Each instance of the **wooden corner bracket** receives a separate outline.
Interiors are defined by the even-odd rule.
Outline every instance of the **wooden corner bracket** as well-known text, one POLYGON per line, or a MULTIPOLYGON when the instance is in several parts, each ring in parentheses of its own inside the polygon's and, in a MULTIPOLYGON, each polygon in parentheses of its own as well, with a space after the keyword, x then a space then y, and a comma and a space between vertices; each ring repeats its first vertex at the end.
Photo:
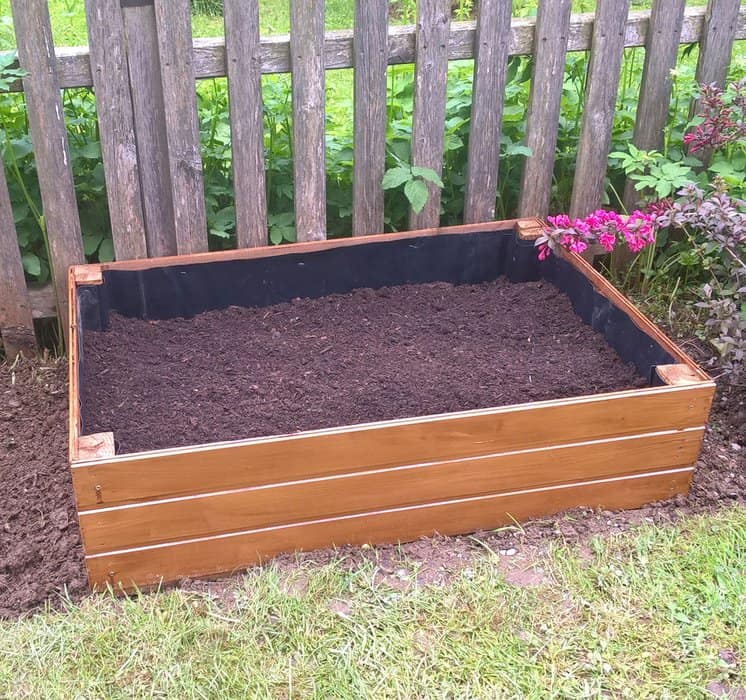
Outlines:
POLYGON ((536 240, 542 233, 545 227, 544 223, 539 218, 525 218, 516 220, 514 229, 519 239, 526 240, 536 240))
POLYGON ((76 284, 80 284, 99 285, 103 283, 102 273, 102 269, 101 265, 95 264, 89 264, 85 265, 76 265, 71 268, 71 276, 76 284))

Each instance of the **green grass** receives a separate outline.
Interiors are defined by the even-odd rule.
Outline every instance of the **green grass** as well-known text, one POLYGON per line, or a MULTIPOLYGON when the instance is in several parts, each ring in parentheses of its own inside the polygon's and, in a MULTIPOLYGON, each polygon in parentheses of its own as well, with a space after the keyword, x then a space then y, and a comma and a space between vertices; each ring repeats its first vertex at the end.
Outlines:
MULTIPOLYGON (((123 697, 234 698, 254 697, 373 698, 394 697, 617 697, 704 698, 706 684, 717 681, 734 689, 746 683, 746 677, 731 658, 746 659, 746 509, 734 508, 715 515, 682 521, 675 527, 644 526, 634 533, 593 540, 588 550, 555 545, 537 563, 544 569, 545 583, 528 589, 506 584, 491 553, 483 552, 477 562, 445 587, 411 587, 406 591, 375 583, 373 563, 354 568, 339 560, 317 568, 305 565, 292 572, 271 567, 250 572, 222 596, 223 603, 206 595, 175 590, 128 600, 93 596, 61 613, 47 613, 0 625, 0 697, 123 697)), ((401 566, 411 574, 413 563, 403 559, 401 566)))

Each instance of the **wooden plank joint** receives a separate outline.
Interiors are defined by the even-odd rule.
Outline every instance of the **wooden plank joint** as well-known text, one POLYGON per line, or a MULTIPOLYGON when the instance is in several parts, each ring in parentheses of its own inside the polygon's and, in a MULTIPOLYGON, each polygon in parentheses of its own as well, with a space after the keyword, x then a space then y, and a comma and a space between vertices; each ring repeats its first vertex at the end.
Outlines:
POLYGON ((682 386, 702 383, 702 378, 696 373, 694 369, 686 364, 678 363, 677 364, 657 365, 655 371, 662 381, 669 386, 682 386))
POLYGON ((84 284, 93 285, 99 285, 103 283, 102 272, 101 266, 96 264, 90 264, 86 265, 76 265, 71 268, 71 275, 76 285, 84 284))
POLYGON ((114 436, 112 432, 103 432, 79 436, 76 461, 84 461, 98 459, 107 459, 115 456, 115 447, 114 436))
POLYGON ((545 226, 543 222, 537 218, 523 218, 516 221, 514 228, 515 232, 519 239, 524 240, 535 240, 543 233, 545 226))

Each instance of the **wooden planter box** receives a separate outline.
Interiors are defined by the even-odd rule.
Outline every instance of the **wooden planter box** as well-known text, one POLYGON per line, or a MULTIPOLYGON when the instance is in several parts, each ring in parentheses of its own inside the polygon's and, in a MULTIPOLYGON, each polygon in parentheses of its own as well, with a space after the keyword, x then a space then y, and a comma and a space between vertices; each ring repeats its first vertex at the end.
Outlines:
POLYGON ((700 448, 715 385, 695 363, 582 259, 570 254, 539 263, 532 243, 539 222, 524 220, 235 251, 74 267, 70 272, 70 461, 90 584, 124 589, 236 570, 281 552, 337 545, 404 541, 435 533, 462 533, 582 506, 615 509, 633 507, 687 491, 700 448), (115 456, 113 433, 85 434, 80 402, 81 331, 105 325, 109 309, 150 318, 176 317, 231 305, 264 305, 300 296, 321 296, 358 287, 434 281, 471 282, 493 279, 501 273, 518 282, 545 277, 569 296, 579 316, 605 335, 607 342, 651 381, 648 388, 268 437, 115 456))

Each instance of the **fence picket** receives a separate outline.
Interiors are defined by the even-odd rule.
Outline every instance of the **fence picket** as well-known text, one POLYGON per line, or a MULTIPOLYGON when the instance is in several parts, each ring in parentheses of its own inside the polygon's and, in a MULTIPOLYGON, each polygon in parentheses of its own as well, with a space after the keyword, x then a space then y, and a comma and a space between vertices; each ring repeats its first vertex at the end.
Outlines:
POLYGON ((136 142, 147 248, 149 257, 175 255, 177 251, 168 156, 167 134, 154 8, 150 6, 127 6, 122 9, 127 46, 127 58, 136 142))
POLYGON ((464 224, 493 220, 495 215, 502 119, 508 52, 510 47, 510 29, 512 10, 512 0, 481 0, 475 40, 475 63, 472 95, 471 126, 468 149, 464 203, 464 224))
POLYGON ((529 99, 526 130, 526 145, 532 152, 524 161, 520 192, 519 217, 544 217, 548 212, 550 202, 557 136, 557 126, 559 118, 571 14, 571 0, 541 0, 538 7, 534 45, 534 62, 529 99))
POLYGON ((355 0, 355 30, 353 42, 354 59, 354 135, 352 235, 379 233, 383 231, 384 221, 384 197, 381 182, 384 174, 385 164, 387 87, 386 83, 388 56, 388 0, 355 0))
POLYGON ((323 240, 326 236, 325 130, 324 12, 324 0, 290 0, 291 17, 290 52, 290 62, 292 77, 294 201, 296 236, 298 241, 323 240))
POLYGON ((267 245, 267 216, 264 153, 264 130, 261 85, 261 69, 258 1, 224 0, 225 41, 231 129, 232 161, 237 244, 239 248, 267 245))
MULTIPOLYGON (((450 0, 417 0, 417 18, 415 64, 415 77, 411 150, 411 165, 433 169, 439 176, 442 172, 447 88, 448 51, 451 5, 450 0)), ((435 227, 439 226, 441 196, 440 189, 432 183, 427 183, 428 197, 426 204, 419 214, 410 209, 409 228, 414 229, 435 227)))
POLYGON ((7 360, 12 362, 18 353, 22 352, 28 356, 35 354, 36 346, 30 298, 27 289, 6 180, 4 167, 0 161, 0 336, 7 360))
POLYGON ((741 5, 740 0, 709 0, 706 12, 702 31, 699 42, 699 54, 695 77, 697 82, 707 84, 715 83, 723 86, 731 58, 733 44, 738 26, 739 12, 741 5))
POLYGON ((92 75, 94 85, 110 218, 115 255, 117 260, 147 257, 147 251, 133 119, 132 103, 130 95, 122 12, 119 0, 86 0, 85 5, 92 75))
POLYGON ((570 210, 571 217, 583 216, 598 206, 602 200, 608 156, 611 140, 611 132, 616 102, 624 44, 629 0, 598 0, 593 31, 591 54, 588 68, 587 83, 570 210))
POLYGON ((56 61, 47 0, 12 0, 11 4, 20 65, 29 73, 23 79, 29 128, 33 145, 37 172, 51 257, 50 263, 62 325, 67 339, 67 324, 68 314, 67 287, 68 267, 84 261, 80 223, 70 162, 70 155, 59 87, 54 69, 56 61))
MULTIPOLYGON (((663 133, 668 117, 668 112, 672 91, 671 69, 675 68, 678 56, 678 51, 686 0, 655 0, 652 7, 651 20, 646 43, 644 62, 632 141, 636 147, 645 150, 661 150, 663 143, 663 133)), ((624 205, 629 211, 638 203, 640 195, 634 188, 634 181, 627 180, 623 197, 624 205)))
POLYGON ((191 5, 189 0, 155 0, 155 15, 158 38, 171 182, 177 253, 185 254, 207 251, 207 230, 200 144, 199 121, 197 111, 192 46, 191 17, 191 5))

